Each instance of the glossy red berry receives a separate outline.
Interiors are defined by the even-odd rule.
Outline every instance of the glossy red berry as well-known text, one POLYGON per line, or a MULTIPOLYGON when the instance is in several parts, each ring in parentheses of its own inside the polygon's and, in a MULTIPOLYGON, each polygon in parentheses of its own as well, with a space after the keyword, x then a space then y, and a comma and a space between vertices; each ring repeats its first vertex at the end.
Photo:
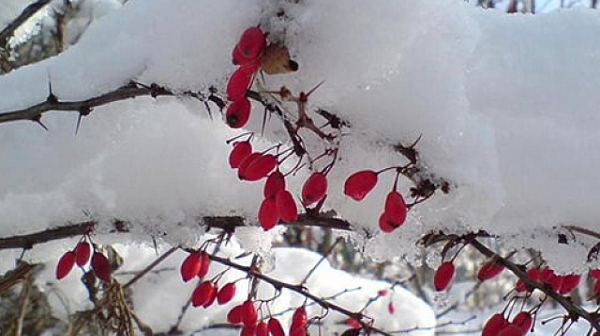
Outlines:
POLYGON ((393 302, 391 300, 388 304, 388 311, 390 314, 394 314, 395 310, 395 306, 393 302))
POLYGON ((257 312, 253 302, 249 300, 245 301, 242 305, 242 321, 246 326, 255 324, 257 320, 257 312))
POLYGON ((79 266, 84 266, 89 261, 91 254, 91 247, 89 243, 85 241, 83 241, 78 243, 74 251, 76 258, 76 264, 79 266))
POLYGON ((99 279, 106 282, 110 282, 111 276, 111 269, 110 264, 107 258, 101 253, 95 252, 92 257, 91 261, 91 265, 94 272, 99 279))
POLYGON ((75 264, 76 258, 76 254, 72 251, 68 251, 62 255, 58 262, 55 274, 57 279, 60 280, 70 273, 75 264))
POLYGON ((256 336, 268 336, 269 332, 267 323, 263 321, 263 322, 258 323, 258 324, 256 327, 256 336))
POLYGON ((302 191, 302 203, 306 206, 310 205, 317 202, 321 201, 325 195, 327 191, 328 184, 327 179, 324 174, 319 172, 315 172, 307 179, 303 186, 302 191))
POLYGON ((230 77, 227 86, 227 96, 229 101, 235 101, 241 98, 245 97, 246 92, 249 87, 253 77, 253 71, 247 67, 242 66, 237 69, 230 77))
POLYGON ((207 275, 210 267, 210 260, 209 256, 205 251, 201 251, 200 254, 200 267, 197 273, 198 278, 202 278, 207 275))
POLYGON ((246 125, 249 119, 251 110, 251 104, 249 100, 245 97, 241 97, 232 102, 227 109, 225 116, 226 122, 231 128, 240 128, 246 125))
POLYGON ((229 163, 231 168, 238 168, 243 160, 250 155, 252 151, 252 147, 249 141, 244 141, 242 142, 238 142, 234 143, 233 148, 229 156, 229 163))
POLYGON ((520 328, 523 333, 527 333, 531 328, 533 323, 533 319, 531 315, 527 312, 522 311, 517 314, 513 319, 512 324, 520 328))
POLYGON ((180 273, 184 282, 187 282, 193 278, 197 275, 200 269, 201 265, 201 260, 199 252, 193 252, 188 255, 184 260, 181 265, 180 269, 180 273))
POLYGON ((508 325, 498 333, 498 336, 523 336, 524 334, 524 332, 517 326, 510 324, 508 325))
POLYGON ((219 288, 218 287, 217 283, 212 282, 213 288, 213 290, 210 296, 208 301, 204 304, 203 305, 204 308, 207 308, 214 304, 214 303, 216 300, 219 288))
POLYGON ((240 336, 256 336, 256 325, 254 324, 245 324, 243 328, 242 328, 240 332, 240 336))
POLYGON ((204 281, 197 286, 192 295, 192 306, 196 307, 204 305, 209 302, 214 293, 215 288, 212 282, 208 281, 204 281))
POLYGON ((222 287, 219 291, 217 295, 217 301, 219 305, 225 304, 232 300, 235 295, 236 291, 236 288, 235 283, 228 283, 222 287))
POLYGON ((296 324, 300 326, 305 326, 307 322, 307 314, 305 306, 299 306, 295 311, 292 317, 292 324, 296 324))
POLYGON ((228 312, 227 317, 228 322, 232 324, 238 324, 242 323, 242 305, 239 305, 234 307, 228 312))
POLYGON ((267 178, 264 188, 264 194, 265 198, 275 197, 278 192, 285 189, 286 185, 284 176, 278 169, 270 174, 267 178))
POLYGON ((265 154, 253 161, 247 168, 242 176, 244 180, 251 181, 256 181, 261 179, 267 176, 276 167, 278 163, 277 159, 274 155, 270 154, 265 154))
POLYGON ((238 178, 241 180, 246 180, 245 176, 247 173, 249 166, 255 161, 263 155, 259 152, 254 152, 249 155, 243 160, 241 162, 238 168, 238 178))
POLYGON ((590 278, 591 277, 595 279, 600 279, 600 269, 593 269, 589 271, 590 278))
POLYGON ((267 231, 273 228, 277 223, 279 219, 275 197, 270 197, 263 200, 259 209, 258 218, 260 224, 263 229, 267 231))
POLYGON ((296 220, 298 215, 297 207, 294 199, 292 195, 289 191, 285 190, 280 190, 277 194, 275 198, 276 203, 277 211, 279 215, 280 219, 288 223, 292 222, 296 220))
POLYGON ((266 45, 266 39, 264 33, 260 28, 256 27, 252 27, 245 30, 236 46, 240 53, 241 57, 242 58, 237 61, 241 64, 246 61, 251 61, 255 60, 260 57, 265 49, 266 45))
POLYGON ((454 275, 455 271, 455 267, 451 261, 446 261, 439 266, 435 273, 434 278, 434 286, 437 291, 441 291, 446 289, 449 285, 454 275))
POLYGON ((384 211, 387 215, 388 221, 392 223, 395 226, 400 226, 405 222, 407 213, 407 207, 403 198, 401 194, 396 191, 391 191, 386 198, 384 211))
POLYGON ((379 226, 382 231, 388 233, 393 231, 399 226, 395 226, 390 220, 387 214, 385 212, 383 213, 382 213, 379 219, 379 226))
POLYGON ((504 269, 504 266, 500 264, 494 260, 491 260, 484 264, 479 271, 477 275, 478 280, 484 282, 482 281, 488 280, 496 276, 501 273, 504 269))
POLYGON ((579 284, 581 279, 581 275, 579 274, 568 274, 563 277, 563 281, 562 286, 559 292, 561 294, 566 294, 577 288, 579 284))
POLYGON ((347 323, 348 325, 354 329, 360 329, 362 327, 360 323, 356 320, 352 318, 348 318, 347 323))
POLYGON ((377 183, 378 179, 377 173, 371 170, 364 170, 355 173, 348 177, 345 182, 344 189, 344 193, 355 200, 360 201, 374 188, 377 183))
POLYGON ((274 318, 270 318, 268 322, 268 326, 270 334, 273 336, 285 336, 285 334, 282 326, 278 319, 274 318))
MULTIPOLYGON (((540 280, 541 274, 541 270, 538 268, 534 268, 527 270, 527 272, 526 272, 528 276, 531 280, 536 281, 540 280)), ((517 292, 528 292, 532 290, 532 288, 530 288, 520 279, 519 279, 516 284, 515 288, 516 288, 517 292)))
POLYGON ((502 314, 498 313, 490 317, 484 325, 482 332, 482 336, 497 336, 500 332, 503 329, 509 324, 502 314))

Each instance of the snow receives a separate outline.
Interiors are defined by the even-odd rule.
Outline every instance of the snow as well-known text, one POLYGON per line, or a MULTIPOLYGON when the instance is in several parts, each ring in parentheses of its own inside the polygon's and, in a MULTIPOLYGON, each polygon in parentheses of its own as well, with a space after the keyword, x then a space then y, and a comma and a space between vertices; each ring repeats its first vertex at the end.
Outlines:
MULTIPOLYGON (((310 108, 321 107, 351 122, 340 144, 340 159, 329 176, 328 208, 334 209, 359 232, 375 233, 373 239, 354 234, 355 243, 376 259, 393 259, 406 254, 419 258, 413 242, 433 228, 456 234, 481 229, 501 236, 509 247, 538 247, 556 270, 567 272, 581 269, 592 240, 578 236, 577 243, 557 248, 556 227, 567 223, 597 230, 600 183, 597 178, 600 119, 595 110, 600 102, 598 97, 600 49, 595 42, 600 28, 600 14, 579 8, 535 15, 512 15, 479 9, 457 0, 364 2, 357 0, 283 2, 263 0, 233 1, 133 0, 94 21, 78 43, 58 56, 0 77, 0 111, 19 109, 44 101, 48 94, 48 79, 60 100, 77 100, 114 90, 133 79, 145 84, 157 83, 176 91, 204 91, 213 85, 221 92, 234 67, 230 61, 233 46, 244 28, 260 23, 273 40, 284 40, 301 69, 293 74, 266 76, 266 88, 277 89, 283 84, 295 93, 325 83, 309 97, 310 108), (451 193, 440 194, 411 210, 406 224, 391 234, 380 234, 376 224, 394 176, 382 174, 377 188, 360 204, 342 195, 343 180, 352 172, 368 168, 377 170, 406 162, 390 146, 411 143, 422 135, 417 147, 425 169, 451 182, 451 193), (279 9, 285 9, 285 17, 275 16, 279 9)), ((49 132, 28 121, 0 125, 0 238, 91 218, 105 224, 116 217, 134 223, 135 239, 143 241, 158 233, 166 233, 168 243, 190 246, 199 238, 198 221, 203 216, 240 215, 253 224, 262 196, 260 183, 239 182, 227 163, 228 139, 242 132, 229 130, 217 117, 211 121, 202 103, 186 98, 135 99, 96 108, 75 136, 76 113, 51 112, 42 119, 49 132)), ((245 247, 266 254, 275 235, 252 228, 240 235, 245 247)), ((258 150, 287 139, 274 117, 263 139, 252 143, 258 150)), ((289 189, 298 196, 306 171, 289 181, 289 189)), ((261 108, 257 105, 248 129, 260 132, 261 108)), ((401 192, 407 194, 410 183, 400 180, 401 192)), ((316 149, 321 145, 312 137, 307 145, 316 149)))

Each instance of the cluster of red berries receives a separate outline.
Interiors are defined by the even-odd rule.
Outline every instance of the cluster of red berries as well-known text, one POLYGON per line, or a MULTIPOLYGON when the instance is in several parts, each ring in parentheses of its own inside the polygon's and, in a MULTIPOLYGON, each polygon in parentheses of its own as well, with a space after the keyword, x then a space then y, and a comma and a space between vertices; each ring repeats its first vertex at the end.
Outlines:
MULTIPOLYGON (((229 156, 229 163, 231 168, 238 169, 238 179, 249 181, 257 181, 266 177, 263 193, 264 199, 259 207, 258 218, 260 225, 266 230, 270 230, 281 220, 287 223, 295 221, 298 216, 298 210, 295 199, 291 192, 286 189, 285 175, 279 169, 278 156, 262 152, 253 152, 250 140, 233 142, 233 147, 229 156)), ((314 172, 304 183, 301 194, 303 206, 309 206, 325 199, 328 186, 327 178, 323 172, 314 172)))
POLYGON ((533 318, 530 312, 522 311, 515 315, 511 322, 501 313, 494 314, 484 325, 482 333, 482 336, 523 336, 532 328, 533 322, 533 318))
MULTIPOLYGON (((379 227, 384 232, 391 232, 405 223, 408 208, 403 197, 396 189, 396 183, 394 183, 394 187, 387 195, 384 206, 384 210, 379 219, 379 227)), ((378 172, 370 170, 362 170, 351 175, 346 179, 344 187, 344 193, 348 196, 357 201, 361 201, 376 185, 378 181, 378 172)))
MULTIPOLYGON (((240 336, 269 336, 285 336, 284 330, 281 324, 277 318, 270 317, 268 321, 263 320, 259 322, 257 310, 253 301, 248 300, 234 307, 228 312, 227 317, 228 322, 235 325, 243 324, 240 334, 240 336)), ((304 305, 295 310, 289 332, 289 336, 306 336, 307 315, 304 305)))
MULTIPOLYGON (((227 303, 232 300, 235 295, 236 291, 235 283, 228 283, 219 289, 218 283, 215 279, 202 281, 196 288, 192 294, 192 298, 191 302, 194 307, 203 306, 205 309, 212 305, 215 301, 222 305, 227 303)), ((208 255, 205 251, 194 251, 185 258, 180 269, 180 273, 184 282, 187 282, 196 277, 202 279, 208 274, 210 263, 210 259, 208 255)))
MULTIPOLYGON (((582 276, 579 274, 558 275, 549 267, 545 267, 543 268, 533 268, 528 270, 527 274, 530 279, 537 282, 550 285, 555 292, 562 295, 569 293, 579 285, 582 276)), ((530 292, 532 291, 520 278, 515 285, 516 292, 530 292)))
POLYGON ((265 49, 267 44, 265 35, 261 29, 257 27, 252 27, 245 30, 239 41, 234 48, 232 54, 234 64, 239 65, 238 69, 233 73, 228 82, 227 87, 227 98, 232 103, 228 106, 225 117, 228 125, 233 128, 239 128, 244 126, 249 120, 251 108, 251 104, 249 100, 246 96, 246 90, 250 87, 253 78, 260 67, 260 59, 265 49))
POLYGON ((73 250, 65 252, 61 257, 58 262, 55 274, 57 279, 60 280, 68 275, 76 264, 80 267, 85 266, 90 260, 91 255, 91 268, 96 276, 96 277, 105 282, 110 282, 111 276, 111 270, 109 261, 104 255, 96 250, 94 245, 94 251, 93 255, 91 254, 92 250, 91 244, 84 239, 85 240, 80 241, 73 250))

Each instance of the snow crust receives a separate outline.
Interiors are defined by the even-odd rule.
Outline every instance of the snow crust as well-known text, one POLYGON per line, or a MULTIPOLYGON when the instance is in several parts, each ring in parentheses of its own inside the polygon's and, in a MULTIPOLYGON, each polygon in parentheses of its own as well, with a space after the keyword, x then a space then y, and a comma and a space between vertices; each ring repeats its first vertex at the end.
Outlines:
MULTIPOLYGON (((399 142, 407 144, 422 136, 417 148, 427 170, 451 182, 451 194, 438 196, 410 211, 408 223, 391 235, 377 234, 373 240, 361 242, 374 257, 389 258, 413 251, 415 238, 436 227, 452 233, 481 229, 505 237, 509 246, 539 246, 561 271, 581 267, 590 243, 581 238, 575 246, 562 249, 566 258, 551 257, 558 240, 552 228, 567 223, 598 230, 600 146, 600 119, 597 115, 600 50, 595 41, 600 30, 600 14, 582 9, 535 15, 511 15, 478 9, 456 0, 363 2, 358 0, 330 1, 307 0, 298 4, 268 0, 234 1, 147 0, 131 2, 95 21, 77 44, 59 56, 0 77, 0 111, 23 108, 45 100, 50 77, 55 94, 62 100, 84 99, 115 89, 133 79, 143 83, 157 83, 178 91, 205 90, 212 85, 221 90, 233 70, 229 55, 243 29, 259 23, 276 38, 283 39, 300 65, 298 73, 265 78, 270 89, 284 84, 294 92, 308 90, 323 79, 326 83, 310 97, 310 107, 322 107, 352 122, 341 146, 340 161, 331 174, 327 205, 356 226, 377 233, 377 221, 393 177, 384 175, 376 189, 360 205, 342 195, 343 179, 355 170, 405 164, 390 148, 399 142), (284 8, 285 18, 275 15, 284 8)), ((165 232, 184 240, 200 215, 241 215, 254 220, 261 198, 261 184, 240 183, 227 165, 225 139, 240 133, 229 130, 219 120, 211 121, 201 103, 186 99, 160 98, 155 101, 145 98, 103 106, 84 119, 78 135, 73 136, 77 115, 55 112, 42 118, 50 133, 29 121, 0 125, 0 237, 91 218, 106 221, 117 217, 139 224, 140 233, 165 232)), ((266 148, 283 137, 274 121, 265 141, 254 143, 255 148, 266 148)), ((249 128, 257 132, 261 113, 254 113, 249 128)), ((289 186, 298 196, 301 176, 289 186)), ((402 192, 407 194, 409 183, 401 180, 402 192)))

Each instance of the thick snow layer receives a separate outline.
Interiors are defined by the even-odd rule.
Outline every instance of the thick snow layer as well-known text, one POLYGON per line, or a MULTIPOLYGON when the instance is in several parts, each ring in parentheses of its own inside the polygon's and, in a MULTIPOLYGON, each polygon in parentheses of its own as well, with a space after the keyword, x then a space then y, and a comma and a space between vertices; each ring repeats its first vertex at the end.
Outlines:
MULTIPOLYGON (((513 246, 534 245, 553 252, 557 240, 551 228, 566 223, 597 229, 600 183, 596 176, 600 161, 600 119, 595 110, 600 100, 598 95, 600 50, 595 41, 600 30, 600 13, 584 10, 562 11, 538 15, 511 15, 478 9, 456 0, 363 2, 358 0, 306 1, 296 4, 265 0, 243 1, 217 1, 150 0, 128 2, 122 8, 95 21, 78 44, 56 57, 0 77, 0 111, 22 108, 45 100, 50 77, 56 95, 63 100, 83 99, 115 89, 133 79, 146 83, 155 82, 176 90, 205 90, 212 84, 221 90, 232 69, 230 52, 244 28, 260 23, 273 37, 285 40, 301 69, 293 75, 266 76, 267 87, 275 89, 284 84, 295 92, 307 90, 324 79, 325 84, 310 97, 310 107, 322 107, 350 121, 352 127, 341 143, 340 161, 330 175, 328 205, 355 225, 375 232, 384 197, 391 185, 391 176, 383 176, 378 188, 359 204, 341 195, 344 178, 353 171, 368 168, 379 169, 405 162, 389 148, 400 141, 408 144, 422 134, 418 149, 427 169, 453 183, 450 195, 439 195, 410 211, 408 223, 391 235, 378 235, 366 248, 375 256, 389 258, 412 249, 414 239, 433 227, 452 232, 481 229, 503 235, 513 246), (283 18, 276 16, 281 6, 287 13, 283 18)), ((0 237, 91 217, 103 220, 117 217, 145 224, 145 229, 176 232, 182 227, 193 227, 196 216, 236 214, 254 218, 259 206, 261 185, 236 182, 235 173, 227 167, 225 139, 237 133, 227 130, 219 120, 209 121, 201 103, 183 99, 161 98, 154 102, 146 98, 104 106, 85 119, 77 137, 73 135, 77 115, 56 112, 42 119, 51 132, 45 132, 31 121, 0 125, 0 237)), ((557 269, 574 268, 572 260, 584 260, 586 247, 564 249, 569 258, 553 260, 557 269)), ((266 135, 272 143, 283 138, 275 125, 266 135)), ((259 131, 259 113, 255 113, 249 127, 259 131)), ((301 177, 289 187, 298 195, 301 177)), ((266 148, 269 144, 257 142, 254 147, 266 148)), ((410 185, 400 181, 404 193, 410 185)))

